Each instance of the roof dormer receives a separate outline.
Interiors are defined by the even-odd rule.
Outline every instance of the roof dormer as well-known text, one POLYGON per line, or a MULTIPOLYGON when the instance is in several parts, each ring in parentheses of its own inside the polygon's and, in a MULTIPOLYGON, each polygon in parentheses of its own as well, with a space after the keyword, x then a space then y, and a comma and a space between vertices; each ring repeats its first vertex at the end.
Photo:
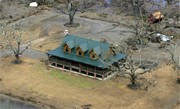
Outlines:
POLYGON ((76 55, 83 56, 84 56, 85 52, 88 50, 88 46, 87 43, 83 43, 79 45, 76 50, 76 55))
POLYGON ((100 46, 97 46, 93 48, 90 52, 90 58, 94 60, 98 59, 98 57, 99 57, 101 53, 101 49, 100 46))
POLYGON ((64 48, 64 52, 69 53, 71 53, 72 49, 75 47, 74 40, 71 40, 67 41, 64 45, 63 50, 64 48))

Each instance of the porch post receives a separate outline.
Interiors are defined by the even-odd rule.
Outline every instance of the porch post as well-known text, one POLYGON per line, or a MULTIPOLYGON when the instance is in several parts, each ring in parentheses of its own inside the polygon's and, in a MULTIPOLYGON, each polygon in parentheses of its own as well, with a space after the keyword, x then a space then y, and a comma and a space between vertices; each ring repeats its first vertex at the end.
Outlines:
POLYGON ((81 67, 80 69, 81 65, 79 62, 79 73, 81 73, 81 67))
POLYGON ((86 73, 88 76, 88 66, 87 64, 87 69, 86 73))
POLYGON ((64 70, 64 60, 63 58, 62 62, 63 72, 64 70))
POLYGON ((72 60, 70 63, 70 71, 72 71, 72 60))

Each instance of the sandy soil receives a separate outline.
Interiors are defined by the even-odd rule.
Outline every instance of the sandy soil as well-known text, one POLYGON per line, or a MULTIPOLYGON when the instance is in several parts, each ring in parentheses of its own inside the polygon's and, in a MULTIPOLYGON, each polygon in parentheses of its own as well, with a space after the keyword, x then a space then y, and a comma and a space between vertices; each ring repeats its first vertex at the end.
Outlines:
POLYGON ((20 65, 15 65, 10 62, 15 58, 10 57, 6 57, 1 59, 0 63, 1 75, 2 80, 0 84, 0 89, 1 93, 11 94, 17 96, 23 97, 26 100, 30 99, 34 102, 48 105, 52 105, 59 109, 61 107, 64 109, 73 109, 78 106, 81 109, 81 105, 91 104, 93 109, 178 109, 180 101, 179 85, 176 83, 175 79, 177 76, 176 72, 172 68, 172 66, 166 65, 159 66, 157 70, 153 71, 151 76, 148 74, 144 76, 150 80, 155 80, 155 87, 150 87, 148 91, 140 90, 133 91, 127 88, 127 84, 129 83, 128 79, 122 78, 115 78, 104 82, 91 79, 79 76, 71 73, 65 72, 58 70, 51 69, 48 71, 42 62, 35 60, 24 58, 22 58, 24 62, 20 65))

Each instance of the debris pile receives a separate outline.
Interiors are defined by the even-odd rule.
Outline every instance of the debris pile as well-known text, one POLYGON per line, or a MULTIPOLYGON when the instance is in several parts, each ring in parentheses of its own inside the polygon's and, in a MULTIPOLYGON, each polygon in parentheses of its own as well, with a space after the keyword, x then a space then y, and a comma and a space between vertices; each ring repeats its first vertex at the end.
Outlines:
POLYGON ((148 15, 148 22, 151 23, 151 24, 160 22, 164 17, 164 15, 160 12, 162 11, 156 11, 152 13, 151 13, 149 17, 148 15))

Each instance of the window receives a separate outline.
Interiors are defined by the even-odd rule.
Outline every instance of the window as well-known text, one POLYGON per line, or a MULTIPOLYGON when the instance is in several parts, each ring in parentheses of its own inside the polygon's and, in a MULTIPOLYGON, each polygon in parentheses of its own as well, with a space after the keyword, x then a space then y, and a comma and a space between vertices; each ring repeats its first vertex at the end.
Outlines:
POLYGON ((95 55, 93 53, 92 58, 95 58, 95 55))
POLYGON ((90 58, 94 60, 96 60, 98 57, 93 50, 92 52, 91 50, 90 54, 90 58))
POLYGON ((81 55, 83 54, 79 51, 79 53, 77 54, 81 55))
POLYGON ((69 52, 68 48, 66 48, 66 52, 69 52))

